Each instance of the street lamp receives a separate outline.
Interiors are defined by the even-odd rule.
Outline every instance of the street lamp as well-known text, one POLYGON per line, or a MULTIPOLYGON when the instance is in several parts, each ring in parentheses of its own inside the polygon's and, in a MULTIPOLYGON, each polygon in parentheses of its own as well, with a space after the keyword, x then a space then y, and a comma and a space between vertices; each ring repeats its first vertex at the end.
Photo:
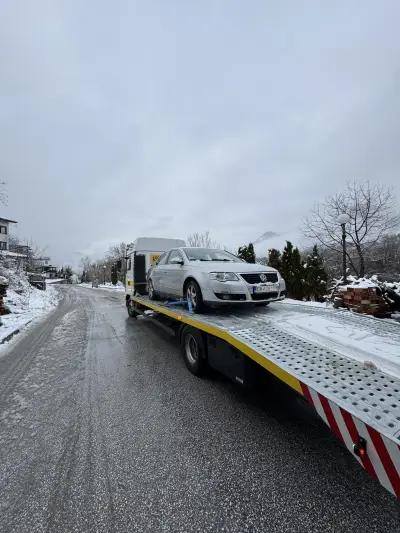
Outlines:
POLYGON ((345 213, 341 213, 337 218, 338 223, 341 225, 342 231, 342 268, 343 282, 346 283, 347 279, 347 275, 346 252, 346 223, 348 223, 350 219, 349 215, 345 213))
POLYGON ((103 265, 103 285, 105 285, 106 279, 106 265, 103 265))

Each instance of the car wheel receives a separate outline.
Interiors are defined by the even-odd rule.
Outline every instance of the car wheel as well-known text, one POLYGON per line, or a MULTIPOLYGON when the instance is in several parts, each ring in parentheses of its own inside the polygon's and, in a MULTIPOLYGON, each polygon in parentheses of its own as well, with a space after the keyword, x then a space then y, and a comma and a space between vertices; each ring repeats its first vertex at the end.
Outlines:
POLYGON ((149 279, 148 282, 148 295, 150 300, 155 300, 157 297, 157 295, 154 289, 153 283, 151 279, 149 279))
POLYGON ((204 305, 201 290, 197 282, 191 279, 186 286, 186 299, 191 302, 193 312, 199 313, 204 309, 204 305))
POLYGON ((201 376, 204 372, 207 366, 206 357, 206 350, 203 335, 197 330, 191 327, 186 326, 183 331, 181 337, 181 346, 184 360, 187 367, 191 373, 197 376, 201 376))

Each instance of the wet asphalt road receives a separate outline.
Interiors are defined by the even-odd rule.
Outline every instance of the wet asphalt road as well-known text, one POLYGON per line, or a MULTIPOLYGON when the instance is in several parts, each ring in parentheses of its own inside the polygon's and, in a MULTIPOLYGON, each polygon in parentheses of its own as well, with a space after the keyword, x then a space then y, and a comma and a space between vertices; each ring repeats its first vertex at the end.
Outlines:
POLYGON ((217 374, 200 380, 187 372, 175 342, 153 324, 141 319, 129 319, 123 305, 123 294, 67 286, 61 305, 47 319, 21 336, 0 360, 0 532, 200 532, 215 531, 238 532, 400 532, 400 505, 383 489, 366 475, 319 421, 291 394, 257 396, 245 393, 217 374))

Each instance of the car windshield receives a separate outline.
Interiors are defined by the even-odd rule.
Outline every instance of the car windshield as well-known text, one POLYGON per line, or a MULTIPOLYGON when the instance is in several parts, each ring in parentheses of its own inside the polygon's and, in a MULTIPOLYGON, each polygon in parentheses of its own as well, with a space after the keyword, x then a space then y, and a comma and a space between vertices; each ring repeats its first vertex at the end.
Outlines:
POLYGON ((202 261, 225 262, 241 262, 243 261, 232 254, 223 250, 216 249, 200 248, 184 248, 184 251, 189 261, 202 261))

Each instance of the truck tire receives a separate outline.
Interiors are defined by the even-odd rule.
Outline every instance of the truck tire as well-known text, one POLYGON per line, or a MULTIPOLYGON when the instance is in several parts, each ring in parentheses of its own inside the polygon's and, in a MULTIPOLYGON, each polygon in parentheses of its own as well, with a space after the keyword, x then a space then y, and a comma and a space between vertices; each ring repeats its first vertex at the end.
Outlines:
POLYGON ((194 375, 199 376, 203 375, 207 366, 205 341, 203 336, 199 331, 192 327, 186 326, 183 330, 181 336, 181 347, 184 361, 189 371, 194 375))
POLYGON ((126 305, 129 317, 134 318, 136 319, 139 313, 137 313, 132 305, 129 295, 127 295, 126 298, 126 305))
POLYGON ((204 309, 204 305, 201 290, 198 284, 195 280, 190 280, 185 287, 185 296, 188 301, 190 300, 191 302, 193 312, 198 313, 202 312, 204 309))

